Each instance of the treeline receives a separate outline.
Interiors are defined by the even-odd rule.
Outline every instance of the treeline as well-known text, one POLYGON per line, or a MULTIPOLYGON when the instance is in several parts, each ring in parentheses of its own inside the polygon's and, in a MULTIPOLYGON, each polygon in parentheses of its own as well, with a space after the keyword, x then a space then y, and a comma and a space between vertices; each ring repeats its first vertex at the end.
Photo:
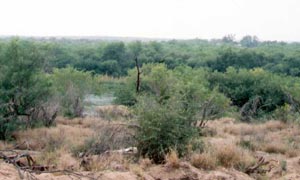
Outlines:
MULTIPOLYGON (((86 71, 90 71, 94 74, 105 74, 111 76, 118 77, 127 75, 128 70, 135 66, 134 62, 135 52, 138 45, 139 47, 139 61, 141 64, 150 63, 165 63, 170 70, 181 65, 186 65, 194 68, 207 67, 217 71, 224 72, 230 66, 237 68, 243 68, 250 69, 259 67, 271 72, 294 76, 300 76, 300 57, 299 53, 300 43, 292 43, 264 41, 259 41, 256 37, 246 36, 241 41, 235 41, 232 36, 226 36, 222 39, 210 40, 211 41, 198 39, 192 40, 177 40, 161 41, 139 42, 124 42, 112 41, 90 40, 52 39, 29 39, 23 40, 29 43, 35 43, 39 52, 42 53, 46 60, 45 71, 50 72, 55 68, 63 68, 70 66, 76 69, 86 71)), ((1 50, 9 43, 9 39, 2 39, 0 42, 0 56, 2 55, 1 50)))

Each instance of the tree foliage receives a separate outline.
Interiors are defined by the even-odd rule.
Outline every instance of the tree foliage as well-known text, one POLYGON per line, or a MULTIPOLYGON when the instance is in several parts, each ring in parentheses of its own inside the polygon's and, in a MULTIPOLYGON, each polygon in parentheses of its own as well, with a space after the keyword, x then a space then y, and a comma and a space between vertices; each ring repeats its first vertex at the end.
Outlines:
POLYGON ((21 128, 22 126, 31 127, 35 125, 37 120, 34 114, 42 104, 42 102, 46 101, 50 93, 50 82, 45 76, 42 71, 43 67, 43 60, 36 48, 35 44, 24 41, 20 41, 18 39, 11 40, 6 49, 2 61, 0 69, 1 73, 0 80, 0 139, 5 139, 10 137, 10 133, 14 130, 21 128))
POLYGON ((66 116, 73 117, 81 117, 83 112, 83 102, 85 95, 91 93, 94 86, 95 81, 90 72, 79 71, 70 67, 60 69, 54 69, 52 76, 51 74, 51 79, 53 83, 53 87, 56 97, 57 101, 59 101, 61 108, 62 113, 66 116))
MULTIPOLYGON (((208 78, 212 86, 216 86, 228 97, 232 100, 233 105, 238 106, 240 109, 241 114, 247 121, 250 118, 260 117, 261 116, 274 111, 278 108, 283 106, 286 104, 293 104, 293 106, 298 107, 298 93, 289 93, 297 86, 294 83, 294 81, 299 79, 289 77, 285 77, 273 74, 262 69, 256 69, 250 70, 242 69, 238 70, 234 68, 229 67, 225 73, 214 72, 208 78), (290 101, 294 98, 294 102, 290 101)), ((297 107, 294 111, 298 111, 297 107)))

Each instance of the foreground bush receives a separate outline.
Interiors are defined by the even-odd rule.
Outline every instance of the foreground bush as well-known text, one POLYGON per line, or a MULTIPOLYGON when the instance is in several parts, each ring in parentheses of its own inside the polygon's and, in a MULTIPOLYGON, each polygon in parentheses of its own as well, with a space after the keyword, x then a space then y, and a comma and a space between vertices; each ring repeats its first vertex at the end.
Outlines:
POLYGON ((146 156, 158 163, 163 162, 166 154, 172 149, 177 151, 179 156, 183 155, 187 149, 187 145, 191 139, 199 134, 195 126, 193 126, 197 121, 216 117, 221 114, 228 106, 229 100, 216 90, 210 91, 206 86, 206 81, 202 79, 202 71, 193 71, 191 68, 183 67, 173 70, 168 70, 165 65, 147 65, 142 68, 143 74, 141 91, 136 97, 136 101, 135 108, 140 128, 137 133, 138 148, 141 155, 146 156))
POLYGON ((159 104, 153 97, 141 97, 139 100, 137 110, 138 119, 140 127, 137 134, 138 146, 139 153, 143 156, 147 156, 152 159, 157 163, 163 162, 165 155, 172 149, 176 149, 180 156, 185 152, 186 145, 192 137, 196 135, 196 128, 191 126, 191 125, 194 120, 189 116, 187 111, 184 111, 179 102, 172 102, 172 100, 168 101, 163 104, 159 104))
POLYGON ((32 127, 43 123, 42 119, 46 116, 38 116, 42 113, 47 114, 42 104, 47 101, 50 94, 50 83, 43 73, 43 59, 40 53, 38 52, 34 43, 30 43, 26 41, 21 41, 18 39, 13 39, 8 45, 5 52, 5 56, 0 61, 1 64, 0 69, 1 73, 0 78, 0 139, 8 139, 13 131, 22 128, 32 127))

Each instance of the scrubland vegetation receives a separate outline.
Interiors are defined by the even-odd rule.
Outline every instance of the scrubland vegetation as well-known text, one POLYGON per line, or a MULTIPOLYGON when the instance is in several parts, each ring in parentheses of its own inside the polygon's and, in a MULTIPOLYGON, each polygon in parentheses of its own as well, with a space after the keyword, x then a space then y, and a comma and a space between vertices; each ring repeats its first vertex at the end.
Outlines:
POLYGON ((46 39, 31 39, 13 38, 0 40, 0 150, 0 157, 26 174, 42 179, 77 177, 89 179, 234 179, 297 179, 300 175, 300 132, 299 128, 300 82, 299 55, 300 43, 261 42, 255 37, 247 36, 238 42, 228 36, 218 40, 181 40, 142 42, 115 42, 94 40, 46 39), (91 95, 100 96, 114 96, 112 104, 100 106, 87 102, 86 98, 91 95), (21 159, 7 160, 14 153, 21 154, 25 152, 35 160, 33 164, 20 163, 21 159), (89 106, 93 114, 84 113, 89 106), (57 171, 61 174, 46 174, 57 171))

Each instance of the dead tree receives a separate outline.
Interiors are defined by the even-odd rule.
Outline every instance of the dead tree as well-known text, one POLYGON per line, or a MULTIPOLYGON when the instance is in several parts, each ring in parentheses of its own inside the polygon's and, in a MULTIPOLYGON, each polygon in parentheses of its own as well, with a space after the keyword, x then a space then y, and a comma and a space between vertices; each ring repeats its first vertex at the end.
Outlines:
POLYGON ((141 76, 140 78, 141 73, 138 61, 138 59, 139 58, 135 57, 135 63, 137 71, 137 75, 136 86, 136 93, 139 93, 140 89, 141 81, 141 76))

